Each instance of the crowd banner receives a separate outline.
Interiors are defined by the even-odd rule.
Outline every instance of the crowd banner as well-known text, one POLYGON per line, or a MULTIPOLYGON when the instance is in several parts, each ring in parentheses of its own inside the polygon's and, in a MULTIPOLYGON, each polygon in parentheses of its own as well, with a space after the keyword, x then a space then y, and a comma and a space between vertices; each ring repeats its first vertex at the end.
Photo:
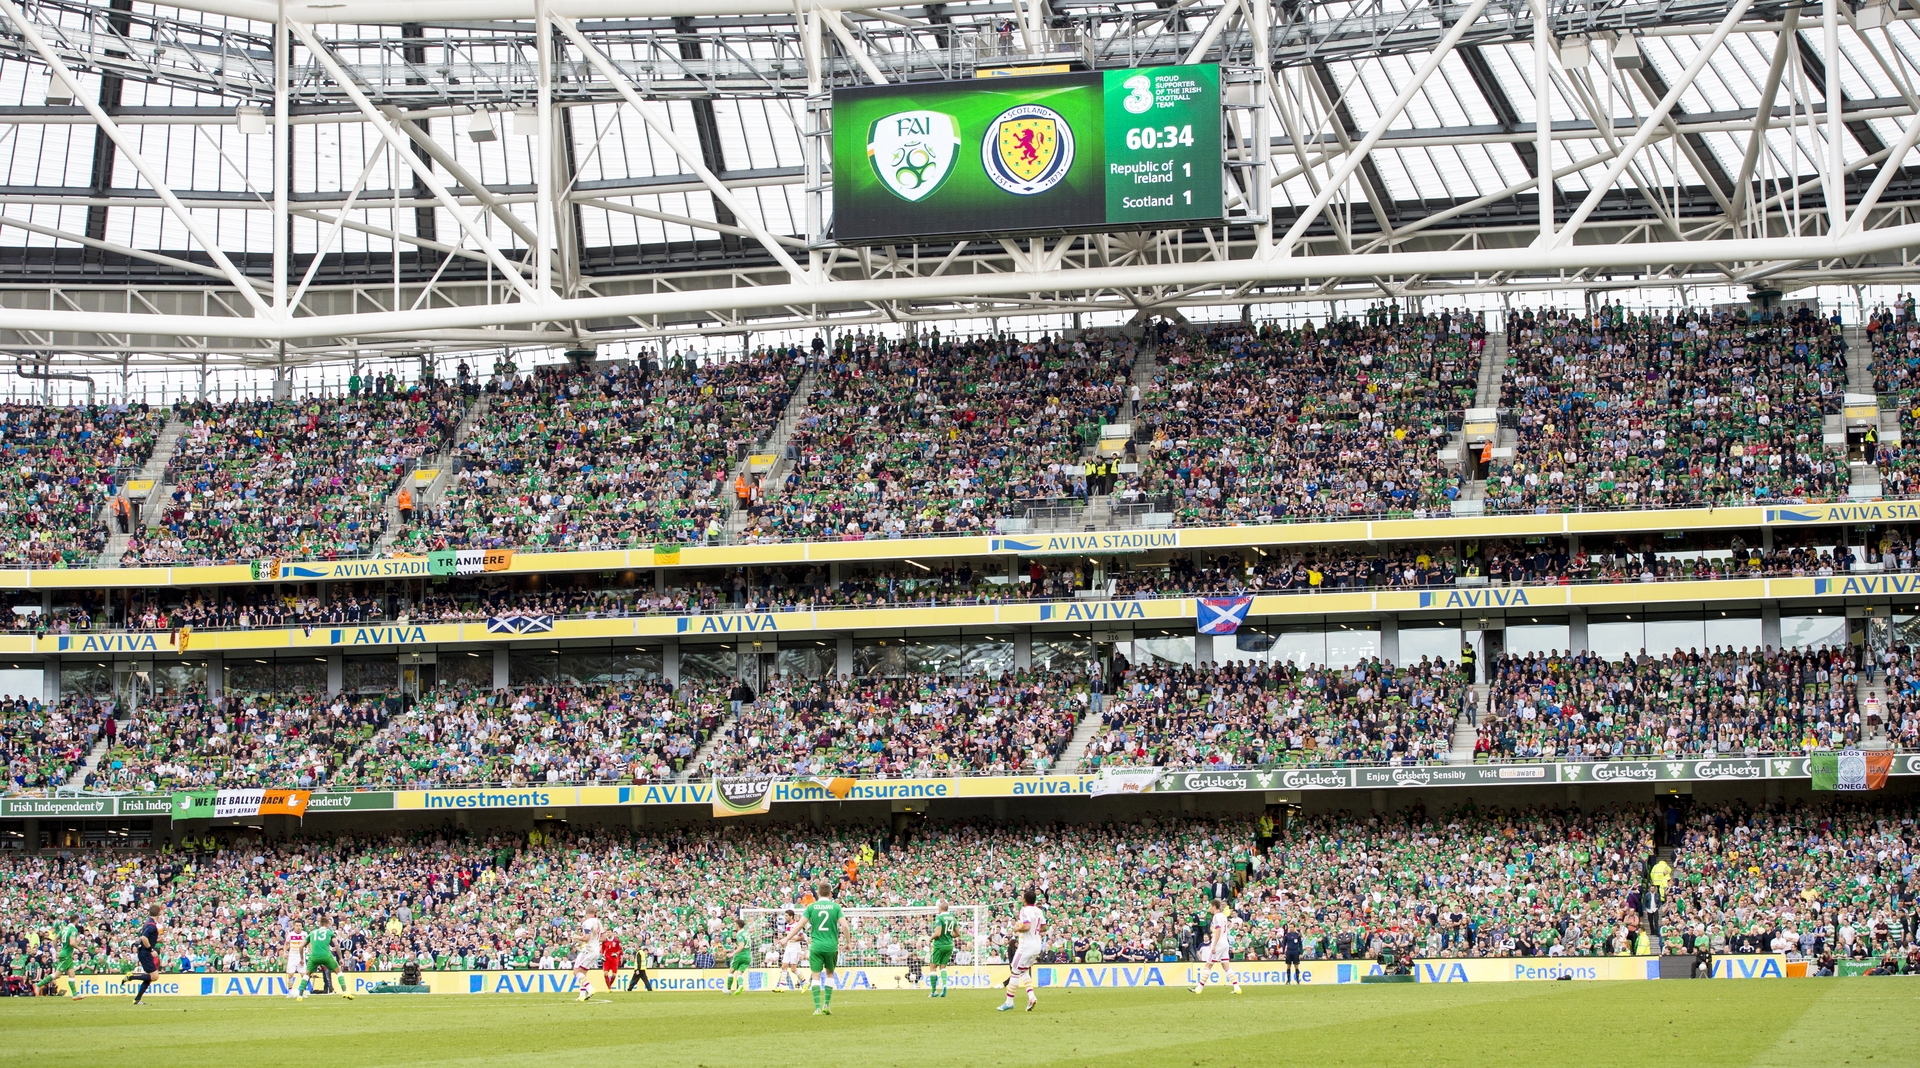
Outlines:
POLYGON ((1105 771, 1096 778, 1089 791, 1092 795, 1103 796, 1119 794, 1151 792, 1160 775, 1156 770, 1115 770, 1105 771))
POLYGON ((1853 747, 1837 752, 1817 753, 1807 758, 1812 789, 1819 791, 1863 791, 1884 789, 1895 755, 1890 751, 1864 751, 1853 747))
POLYGON ((712 814, 716 817, 727 817, 765 813, 770 812, 774 789, 774 780, 766 777, 733 779, 715 779, 713 783, 712 814))
POLYGON ((435 576, 468 576, 511 570, 515 551, 508 549, 461 549, 430 552, 427 556, 428 574, 435 576))
POLYGON ((201 790, 177 792, 173 795, 172 816, 175 820, 196 819, 226 819, 266 815, 305 816, 311 795, 308 790, 201 790))
MULTIPOLYGON (((1644 981, 1658 978, 1658 957, 1439 958, 1415 960, 1412 973, 1419 983, 1469 983, 1560 981, 1644 981)), ((1197 962, 1134 962, 1042 964, 1033 969, 1041 987, 1100 989, 1176 988, 1196 984, 1206 966, 1197 962)), ((422 971, 421 980, 434 995, 577 994, 579 983, 571 971, 522 969, 482 971, 422 971)), ((283 997, 288 991, 284 974, 167 972, 149 989, 149 995, 200 997, 283 997)), ((924 989, 924 969, 916 984, 913 969, 902 965, 843 966, 835 973, 838 990, 924 989)), ((1359 985, 1364 977, 1383 974, 1379 964, 1370 960, 1308 960, 1299 964, 1299 985, 1359 985)), ((727 970, 713 969, 649 969, 654 992, 726 992, 727 970)), ((1768 954, 1715 956, 1714 979, 1786 978, 1785 956, 1768 954)), ((1232 968, 1242 985, 1277 986, 1287 983, 1286 965, 1271 961, 1234 961, 1232 968)), ((991 963, 979 971, 957 966, 948 974, 955 988, 993 990, 1005 983, 1007 965, 991 963)), ((397 971, 337 972, 334 988, 358 995, 372 992, 377 984, 399 982, 397 971)), ((125 983, 120 975, 88 974, 75 977, 81 994, 90 996, 131 994, 137 985, 125 983)), ((781 989, 781 971, 774 966, 748 969, 747 991, 770 992, 781 989)), ((624 997, 628 972, 619 977, 613 997, 624 997)), ((596 995, 607 991, 597 971, 590 977, 596 995)))

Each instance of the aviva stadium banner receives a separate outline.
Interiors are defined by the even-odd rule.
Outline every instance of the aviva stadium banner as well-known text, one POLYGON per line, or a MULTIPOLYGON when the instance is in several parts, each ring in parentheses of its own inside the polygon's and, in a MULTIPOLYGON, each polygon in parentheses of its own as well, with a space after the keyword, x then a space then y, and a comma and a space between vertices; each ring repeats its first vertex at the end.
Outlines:
MULTIPOLYGON (((1532 957, 1528 958, 1424 959, 1415 961, 1412 974, 1420 983, 1457 983, 1650 980, 1659 977, 1657 957, 1532 957)), ((1037 965, 1034 970, 1037 985, 1050 988, 1181 988, 1198 982, 1203 966, 1194 962, 1163 962, 1037 965)), ((572 972, 557 970, 500 970, 496 971, 422 971, 421 982, 434 994, 487 995, 578 993, 579 984, 572 972)), ((289 990, 283 974, 167 972, 148 990, 149 995, 197 997, 284 997, 289 990)), ((851 991, 923 988, 924 976, 916 983, 906 966, 843 966, 836 971, 836 989, 851 991)), ((1355 985, 1383 971, 1375 961, 1308 960, 1300 964, 1301 984, 1318 986, 1355 985)), ((649 969, 653 992, 725 992, 728 972, 722 969, 649 969)), ((1783 955, 1715 955, 1713 979, 1786 978, 1787 970, 1783 955)), ((956 965, 948 974, 954 988, 992 990, 1006 983, 1007 965, 993 962, 977 968, 956 965)), ((1277 986, 1285 979, 1284 964, 1265 961, 1235 961, 1232 967, 1244 985, 1277 986)), ((137 986, 116 975, 90 974, 74 978, 82 996, 132 995, 137 986)), ((398 982, 398 972, 339 972, 334 988, 358 995, 372 994, 377 984, 398 982)), ((746 990, 772 993, 781 989, 779 968, 749 968, 746 990)), ((611 997, 623 999, 630 972, 623 972, 611 997)), ((596 995, 608 996, 598 970, 590 978, 596 995)))

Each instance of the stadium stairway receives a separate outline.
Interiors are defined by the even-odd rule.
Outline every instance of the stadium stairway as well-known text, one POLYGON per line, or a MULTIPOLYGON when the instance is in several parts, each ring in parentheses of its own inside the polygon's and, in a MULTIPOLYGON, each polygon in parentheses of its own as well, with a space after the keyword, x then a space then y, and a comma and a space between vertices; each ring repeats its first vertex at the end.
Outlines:
MULTIPOLYGON (((75 773, 61 789, 62 792, 75 792, 88 789, 86 784, 110 748, 110 743, 104 733, 95 738, 87 756, 75 773)), ((120 731, 124 731, 131 718, 131 710, 123 707, 115 707, 116 726, 120 731)))
MULTIPOLYGON (((167 488, 164 477, 188 426, 177 417, 170 417, 164 425, 146 462, 133 477, 152 480, 153 486, 145 499, 141 519, 146 530, 156 528, 167 488)), ((107 544, 94 563, 98 568, 117 567, 131 540, 131 534, 120 534, 114 522, 111 498, 103 505, 102 520, 110 534, 107 544)))
POLYGON ((697 750, 685 767, 674 776, 674 781, 678 783, 686 783, 694 780, 721 738, 732 730, 735 720, 729 716, 697 750))
MULTIPOLYGON (((1468 765, 1474 763, 1474 747, 1478 737, 1478 730, 1463 713, 1457 713, 1451 738, 1451 746, 1447 759, 1448 765, 1468 765)), ((1482 684, 1476 684, 1470 688, 1469 698, 1474 704, 1476 716, 1481 722, 1485 719, 1490 687, 1482 684)))
POLYGON ((1102 714, 1091 713, 1081 718, 1071 739, 1058 760, 1048 772, 1053 775, 1068 775, 1077 774, 1087 749, 1096 735, 1103 728, 1104 718, 1102 714))
POLYGON ((1847 373, 1846 392, 1859 394, 1873 394, 1877 392, 1872 366, 1872 354, 1865 330, 1860 325, 1848 325, 1843 328, 1843 336, 1847 344, 1847 373))
POLYGON ((1507 338, 1504 330, 1488 331, 1487 342, 1483 350, 1475 394, 1474 407, 1485 408, 1498 408, 1500 403, 1502 382, 1507 361, 1507 338))
POLYGON ((775 458, 771 467, 761 475, 763 493, 785 475, 788 464, 786 449, 799 422, 809 410, 808 400, 815 385, 815 370, 810 366, 797 383, 780 419, 764 442, 749 450, 749 456, 741 459, 729 473, 726 485, 722 487, 722 496, 726 510, 726 528, 730 535, 745 529, 750 516, 738 510, 732 487, 734 478, 750 474, 751 455, 757 453, 772 453, 775 458))

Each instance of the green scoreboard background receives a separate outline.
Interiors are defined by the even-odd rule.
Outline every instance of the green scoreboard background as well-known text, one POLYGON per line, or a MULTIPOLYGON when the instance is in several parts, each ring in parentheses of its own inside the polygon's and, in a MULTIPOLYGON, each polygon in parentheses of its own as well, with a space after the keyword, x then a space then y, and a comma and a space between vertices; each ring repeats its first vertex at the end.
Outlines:
POLYGON ((1168 223, 1214 221, 1223 217, 1222 106, 1217 65, 1180 65, 1085 73, 840 89, 833 93, 833 238, 844 243, 1044 230, 1153 228, 1168 223))

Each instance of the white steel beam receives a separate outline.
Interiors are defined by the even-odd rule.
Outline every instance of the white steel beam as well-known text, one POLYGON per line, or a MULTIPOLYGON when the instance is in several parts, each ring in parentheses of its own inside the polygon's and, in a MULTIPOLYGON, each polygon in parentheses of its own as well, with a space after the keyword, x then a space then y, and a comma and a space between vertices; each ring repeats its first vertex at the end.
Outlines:
MULTIPOLYGON (((875 279, 816 281, 566 299, 535 306, 524 303, 425 308, 402 312, 350 313, 276 321, 267 318, 63 312, 45 309, 0 308, 0 330, 43 330, 230 337, 274 341, 330 336, 373 337, 441 330, 558 321, 737 311, 741 309, 965 299, 1030 299, 1031 294, 1151 289, 1167 285, 1176 272, 1168 263, 1141 263, 1133 266, 875 279)), ((1693 241, 1587 243, 1539 248, 1484 247, 1374 255, 1295 256, 1261 261, 1249 258, 1181 262, 1176 268, 1179 284, 1195 286, 1349 278, 1377 278, 1391 271, 1401 276, 1467 277, 1511 273, 1548 276, 1558 272, 1613 269, 1649 272, 1667 267, 1745 262, 1844 260, 1920 244, 1920 222, 1853 235, 1693 241)))
POLYGON ((717 200, 731 210, 739 223, 748 227, 756 239, 795 280, 803 279, 805 272, 779 242, 757 220, 757 213, 750 213, 707 166, 697 150, 690 149, 639 94, 629 79, 567 19, 555 17, 554 23, 639 114, 648 127, 689 167, 717 200))
POLYGON ((56 75, 75 88, 74 99, 85 107, 100 129, 137 170, 176 218, 253 307, 258 315, 274 317, 277 313, 259 294, 252 283, 231 261, 212 234, 208 233, 178 199, 159 172, 138 149, 131 139, 90 95, 78 89, 82 82, 50 47, 13 0, 0 0, 0 9, 15 26, 26 41, 56 75))
POLYGON ((395 156, 403 160, 480 249, 522 301, 535 304, 547 302, 551 294, 532 288, 523 277, 519 266, 507 258, 498 246, 478 223, 453 197, 443 182, 411 150, 411 142, 370 101, 307 25, 293 21, 290 26, 320 64, 356 105, 369 123, 392 148, 395 156))
POLYGON ((1616 181, 1661 126, 1682 93, 1689 88, 1715 52, 1751 6, 1752 0, 1737 0, 1709 38, 1700 45, 1696 54, 1685 70, 1616 156, 1602 179, 1594 185, 1570 218, 1568 224, 1553 238, 1556 246, 1570 245, 1580 228, 1606 195, 1612 191, 1616 181))
MULTIPOLYGON (((1476 0, 1463 14, 1375 123, 1365 138, 1344 157, 1340 166, 1312 202, 1296 220, 1279 244, 1279 255, 1290 256, 1301 237, 1340 189, 1345 185, 1410 101, 1443 62, 1488 4, 1488 0, 1476 0)), ((1743 8, 1750 0, 1739 0, 1743 8)))

